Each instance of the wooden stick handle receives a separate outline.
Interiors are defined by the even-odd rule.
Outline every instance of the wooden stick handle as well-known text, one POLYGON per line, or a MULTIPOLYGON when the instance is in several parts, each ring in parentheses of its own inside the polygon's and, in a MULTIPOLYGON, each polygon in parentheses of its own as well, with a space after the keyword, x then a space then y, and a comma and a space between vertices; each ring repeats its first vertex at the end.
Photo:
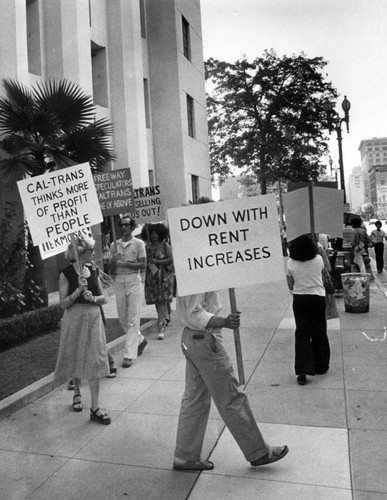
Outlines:
MULTIPOLYGON (((237 365, 238 371, 239 383, 244 386, 245 380, 243 364, 242 352, 240 336, 239 328, 237 328, 233 330, 234 332, 234 340, 236 352, 237 365)), ((232 313, 236 313, 238 312, 237 308, 235 292, 235 288, 230 288, 229 290, 230 304, 232 313)))

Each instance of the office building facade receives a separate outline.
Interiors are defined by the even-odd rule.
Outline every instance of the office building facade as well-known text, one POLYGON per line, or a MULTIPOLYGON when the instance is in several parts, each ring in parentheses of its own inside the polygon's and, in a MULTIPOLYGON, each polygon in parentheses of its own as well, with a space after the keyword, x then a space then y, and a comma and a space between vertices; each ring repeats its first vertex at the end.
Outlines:
POLYGON ((347 198, 350 205, 350 212, 356 213, 360 213, 363 207, 364 203, 364 184, 363 179, 362 168, 359 166, 353 168, 351 173, 348 179, 347 189, 346 190, 347 194, 347 198))
POLYGON ((361 167, 364 185, 364 200, 366 204, 372 204, 374 211, 375 217, 380 218, 387 218, 387 138, 374 138, 367 140, 362 140, 359 146, 361 158, 361 167))
POLYGON ((27 86, 42 80, 65 78, 80 85, 82 89, 93 97, 98 109, 97 118, 109 118, 114 125, 113 148, 118 160, 109 168, 130 168, 134 187, 160 184, 167 208, 184 204, 200 196, 209 196, 211 191, 201 29, 200 0, 2 0, 2 15, 0 21, 0 77, 16 79, 27 86))
MULTIPOLYGON (((134 188, 159 185, 165 209, 184 205, 202 196, 211 196, 211 188, 200 6, 200 0, 1 0, 2 14, 0 20, 0 78, 15 79, 27 86, 51 79, 65 79, 79 85, 83 91, 92 96, 97 107, 97 118, 107 118, 112 122, 114 129, 112 144, 117 160, 106 169, 130 168, 134 188)), ((18 197, 17 191, 8 189, 0 192, 0 207, 9 198, 18 197)))

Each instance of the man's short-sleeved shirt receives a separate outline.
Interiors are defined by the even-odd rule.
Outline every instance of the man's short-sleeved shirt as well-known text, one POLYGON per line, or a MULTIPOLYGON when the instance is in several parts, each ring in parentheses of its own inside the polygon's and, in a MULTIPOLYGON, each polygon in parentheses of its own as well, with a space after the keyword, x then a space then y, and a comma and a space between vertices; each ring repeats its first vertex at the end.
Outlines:
MULTIPOLYGON (((124 256, 124 262, 139 262, 140 259, 146 259, 146 254, 145 245, 143 241, 137 238, 133 237, 127 242, 125 242, 120 239, 116 241, 116 249, 114 243, 112 243, 110 248, 112 257, 114 255, 120 254, 124 256)), ((125 267, 120 266, 118 261, 117 263, 116 272, 117 275, 122 275, 137 274, 141 273, 139 269, 132 269, 125 267)))

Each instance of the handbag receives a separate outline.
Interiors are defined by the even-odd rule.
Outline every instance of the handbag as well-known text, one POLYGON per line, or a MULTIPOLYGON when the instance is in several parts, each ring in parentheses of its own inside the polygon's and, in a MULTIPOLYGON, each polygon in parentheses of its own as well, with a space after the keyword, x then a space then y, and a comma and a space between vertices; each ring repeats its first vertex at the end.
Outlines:
POLYGON ((328 294, 334 294, 336 287, 335 283, 330 273, 325 269, 324 268, 323 279, 323 284, 327 295, 328 294))

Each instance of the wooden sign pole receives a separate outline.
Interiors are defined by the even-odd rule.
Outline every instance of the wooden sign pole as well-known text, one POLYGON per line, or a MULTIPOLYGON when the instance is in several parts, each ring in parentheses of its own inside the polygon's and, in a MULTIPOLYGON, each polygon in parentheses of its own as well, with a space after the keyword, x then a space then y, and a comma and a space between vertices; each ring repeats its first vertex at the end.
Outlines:
POLYGON ((112 215, 110 215, 110 220, 112 231, 112 235, 115 248, 115 250, 117 250, 117 246, 116 239, 117 241, 116 234, 115 225, 114 216, 112 215))
POLYGON ((314 243, 316 238, 315 233, 315 225, 314 212, 313 187, 313 183, 311 182, 308 187, 309 191, 309 204, 310 216, 310 220, 311 236, 314 243))
MULTIPOLYGON (((245 385, 245 380, 243 364, 242 352, 240 336, 239 328, 237 328, 233 330, 234 332, 234 338, 236 353, 239 382, 241 385, 245 385)), ((238 312, 237 308, 235 292, 235 288, 230 288, 229 290, 230 304, 232 313, 236 313, 238 312)))

